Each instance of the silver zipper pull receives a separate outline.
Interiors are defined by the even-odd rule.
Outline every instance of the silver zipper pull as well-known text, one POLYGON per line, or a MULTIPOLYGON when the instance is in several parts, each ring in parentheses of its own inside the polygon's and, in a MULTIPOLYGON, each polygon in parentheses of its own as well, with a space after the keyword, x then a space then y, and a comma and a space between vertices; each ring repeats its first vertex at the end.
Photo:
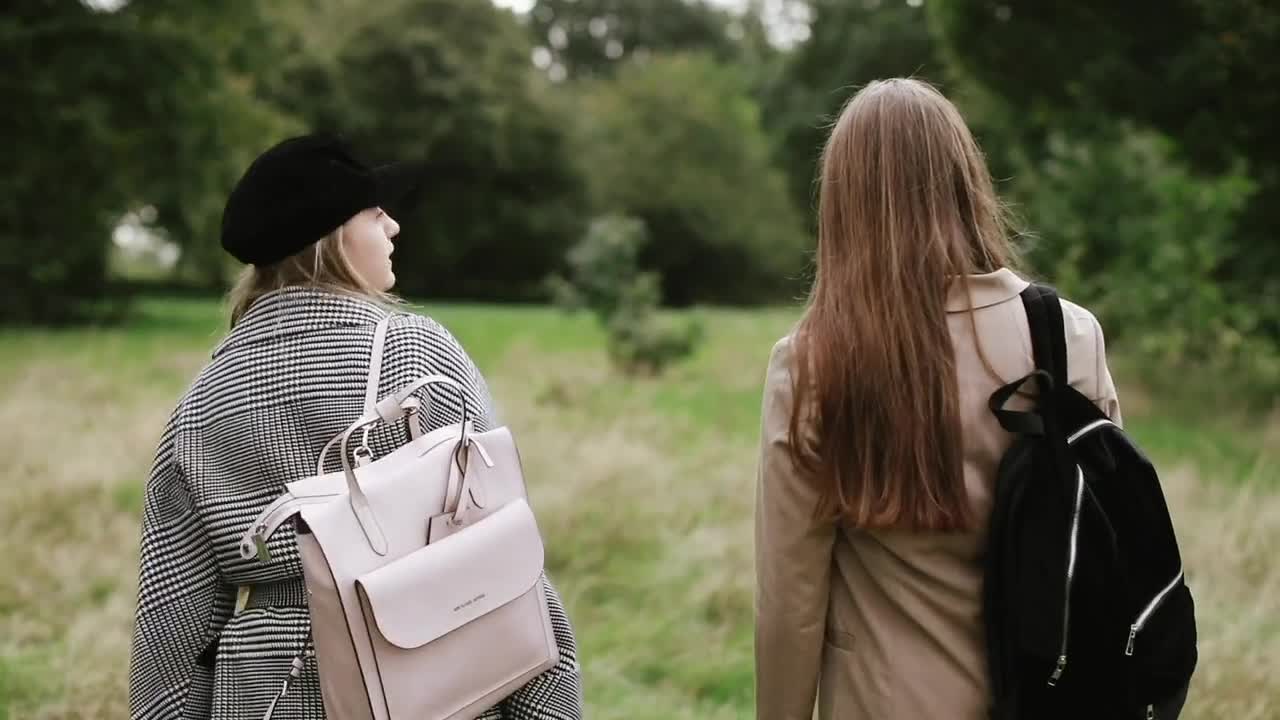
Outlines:
POLYGON ((1134 647, 1136 636, 1139 630, 1139 626, 1133 623, 1130 627, 1125 653, 1126 656, 1132 656, 1134 653, 1134 647))
POLYGON ((291 683, 299 677, 305 666, 304 655, 298 655, 293 658, 290 671, 288 675, 285 679, 279 693, 274 697, 264 713, 263 720, 272 720, 277 706, 280 700, 286 695, 291 683))
POLYGON ((1156 716, 1154 708, 1154 705, 1149 704, 1146 709, 1146 714, 1145 716, 1146 720, 1155 720, 1156 716))
POLYGON ((1054 687, 1060 679, 1065 669, 1067 662, 1067 654, 1061 654, 1058 659, 1055 667, 1048 681, 1049 687, 1054 687))

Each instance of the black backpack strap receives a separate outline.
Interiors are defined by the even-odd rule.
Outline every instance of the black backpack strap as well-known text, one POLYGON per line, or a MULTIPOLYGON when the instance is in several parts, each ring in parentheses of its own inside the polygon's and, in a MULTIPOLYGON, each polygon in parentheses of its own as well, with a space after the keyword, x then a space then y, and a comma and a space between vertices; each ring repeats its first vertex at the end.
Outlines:
POLYGON ((1055 472, 1065 488, 1070 486, 1076 473, 1076 465, 1067 442, 1067 433, 1059 416, 1060 404, 1059 399, 1065 397, 1064 392, 1069 386, 1067 363, 1065 331, 1060 299, 1052 288, 1032 283, 1021 295, 1027 315, 1035 363, 1042 376, 1047 373, 1052 379, 1051 388, 1042 386, 1038 397, 1036 414, 1043 420, 1044 437, 1049 447, 1055 472))
POLYGON ((1068 387, 1068 371, 1064 322, 1060 300, 1053 288, 1045 285, 1031 284, 1020 294, 1027 314, 1034 358, 1037 369, 1047 372, 1053 380, 1056 390, 1068 387))
POLYGON ((1033 379, 1040 379, 1040 388, 1048 387, 1043 381, 1050 378, 1044 370, 1037 370, 1032 373, 1000 387, 990 397, 988 405, 990 410, 1004 429, 1012 433, 1027 435, 1043 435, 1045 430, 1044 423, 1040 415, 1030 412, 1009 410, 1005 409, 1006 403, 1027 383, 1033 379))
POLYGON ((1045 434, 1052 422, 1046 423, 1046 416, 1054 415, 1056 389, 1065 388, 1068 383, 1065 332, 1060 301, 1054 290, 1047 285, 1031 284, 1020 294, 1027 316, 1036 370, 1030 374, 1004 385, 993 393, 989 400, 989 407, 1004 429, 1017 434, 1040 436, 1045 434), (1037 412, 1018 412, 1004 409, 1005 404, 1026 384, 1033 379, 1037 379, 1041 393, 1037 412))

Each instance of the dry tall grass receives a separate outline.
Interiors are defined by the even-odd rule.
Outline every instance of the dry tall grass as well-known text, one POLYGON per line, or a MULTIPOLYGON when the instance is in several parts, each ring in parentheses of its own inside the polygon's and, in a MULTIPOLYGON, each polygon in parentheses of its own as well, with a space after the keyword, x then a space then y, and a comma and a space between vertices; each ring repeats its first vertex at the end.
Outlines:
MULTIPOLYGON (((487 364, 491 382, 521 448, 536 510, 549 544, 551 570, 566 599, 578 632, 592 718, 728 719, 751 716, 751 524, 755 454, 751 420, 718 426, 692 413, 664 410, 674 389, 698 394, 709 383, 728 392, 755 391, 768 349, 742 321, 722 324, 698 362, 662 381, 624 382, 610 375, 596 354, 551 354, 526 344, 487 364)), ((0 657, 0 718, 123 718, 141 487, 161 425, 185 378, 199 366, 206 343, 199 337, 177 355, 163 346, 141 352, 127 371, 103 361, 90 344, 73 354, 36 351, 0 370, 0 456, 7 459, 0 489, 0 657)), ((1202 660, 1185 717, 1257 720, 1280 718, 1280 565, 1272 560, 1280 545, 1280 498, 1265 466, 1246 487, 1217 481, 1211 467, 1163 469, 1200 613, 1202 660)))

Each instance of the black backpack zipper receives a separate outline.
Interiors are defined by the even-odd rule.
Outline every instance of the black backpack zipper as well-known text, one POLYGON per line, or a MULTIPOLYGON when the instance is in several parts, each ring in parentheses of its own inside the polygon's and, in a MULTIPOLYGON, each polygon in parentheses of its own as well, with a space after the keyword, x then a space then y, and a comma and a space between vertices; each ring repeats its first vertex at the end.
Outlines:
POLYGON ((1064 603, 1060 652, 1055 667, 1048 680, 1048 685, 1053 688, 1060 679, 1066 667, 1068 658, 1068 638, 1070 619, 1070 596, 1074 578, 1077 555, 1080 518, 1083 501, 1085 483, 1082 469, 1077 465, 1075 498, 1071 517, 1066 576, 1064 591, 1064 603))
POLYGON ((1136 638, 1150 618, 1161 606, 1180 581, 1184 576, 1184 572, 1180 569, 1172 581, 1159 592, 1148 604, 1138 616, 1130 627, 1125 653, 1126 656, 1132 656, 1134 652, 1134 646, 1136 638))
MULTIPOLYGON (((1068 637, 1070 621, 1070 598, 1074 577, 1078 546, 1079 525, 1085 488, 1085 483, 1082 469, 1077 465, 1076 494, 1071 519, 1066 580, 1064 590, 1064 604, 1060 650, 1055 667, 1048 680, 1048 685, 1053 688, 1064 674, 1068 659, 1068 637)), ((1080 428, 1066 439, 1069 447, 1083 437, 1101 428, 1116 425, 1110 419, 1100 419, 1080 428)))
POLYGON ((1083 437, 1095 431, 1104 427, 1117 427, 1114 422, 1108 419, 1100 419, 1092 422, 1080 428, 1068 438, 1067 442, 1069 446, 1074 444, 1083 437))
MULTIPOLYGON (((1076 497, 1072 513, 1067 573, 1065 588, 1062 639, 1058 660, 1048 682, 1049 687, 1055 686, 1062 675, 1067 663, 1068 635, 1070 616, 1070 592, 1073 582, 1078 540, 1079 523, 1083 497, 1084 481, 1082 470, 1077 465, 1077 480, 1076 497)), ((1130 626, 1125 652, 1125 656, 1132 656, 1137 635, 1141 632, 1150 618, 1162 605, 1184 575, 1184 571, 1180 569, 1176 575, 1159 593, 1155 595, 1130 626)), ((1115 426, 1114 422, 1102 418, 1079 429, 1068 438, 1069 446, 1088 434, 1107 426, 1115 426)), ((1154 718, 1154 707, 1149 705, 1147 709, 1147 718, 1154 718)))

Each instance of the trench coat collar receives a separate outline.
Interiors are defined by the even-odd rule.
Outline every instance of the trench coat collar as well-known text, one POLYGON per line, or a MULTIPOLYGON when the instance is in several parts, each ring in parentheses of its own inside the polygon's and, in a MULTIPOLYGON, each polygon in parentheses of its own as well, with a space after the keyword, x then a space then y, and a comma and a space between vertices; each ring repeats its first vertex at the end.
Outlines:
POLYGON ((958 313, 995 305, 1016 298, 1030 284, 1007 267, 990 273, 967 276, 972 305, 965 296, 963 284, 953 279, 948 290, 945 308, 947 313, 958 313))

